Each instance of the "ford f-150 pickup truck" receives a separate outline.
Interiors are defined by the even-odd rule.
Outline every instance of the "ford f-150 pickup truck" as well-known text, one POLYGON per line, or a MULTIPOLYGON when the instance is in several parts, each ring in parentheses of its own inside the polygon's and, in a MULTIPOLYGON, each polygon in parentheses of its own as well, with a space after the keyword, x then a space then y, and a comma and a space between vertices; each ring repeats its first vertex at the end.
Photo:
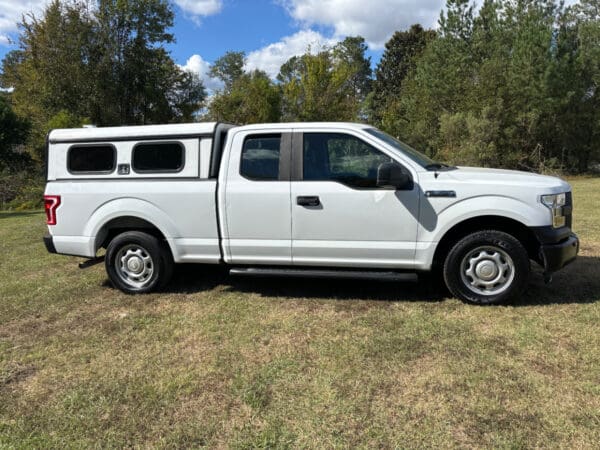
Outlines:
POLYGON ((572 196, 569 184, 557 178, 516 171, 450 166, 433 160, 390 135, 366 124, 340 123, 286 123, 239 126, 217 123, 185 124, 52 130, 48 135, 45 204, 49 234, 43 238, 49 252, 104 261, 109 278, 116 287, 127 293, 144 293, 163 287, 169 280, 175 263, 226 264, 232 273, 254 275, 345 276, 367 278, 413 272, 441 271, 449 291, 464 301, 482 304, 500 303, 522 293, 527 286, 531 259, 543 267, 545 278, 575 259, 580 245, 572 230, 572 196))

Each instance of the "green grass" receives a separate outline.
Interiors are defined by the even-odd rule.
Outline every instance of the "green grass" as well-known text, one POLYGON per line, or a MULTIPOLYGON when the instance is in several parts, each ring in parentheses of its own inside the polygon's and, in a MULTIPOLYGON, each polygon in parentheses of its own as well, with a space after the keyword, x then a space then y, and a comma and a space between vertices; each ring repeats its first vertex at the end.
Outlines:
POLYGON ((423 284, 231 278, 214 268, 191 266, 180 268, 168 292, 129 297, 109 287, 102 265, 82 271, 77 268, 78 259, 47 254, 40 240, 45 230, 41 213, 0 213, 0 448, 179 447, 263 448, 382 447, 560 447, 593 448, 600 438, 600 179, 574 178, 575 228, 583 242, 579 260, 555 276, 554 285, 545 286, 537 269, 522 300, 509 306, 473 307, 443 296, 423 284))

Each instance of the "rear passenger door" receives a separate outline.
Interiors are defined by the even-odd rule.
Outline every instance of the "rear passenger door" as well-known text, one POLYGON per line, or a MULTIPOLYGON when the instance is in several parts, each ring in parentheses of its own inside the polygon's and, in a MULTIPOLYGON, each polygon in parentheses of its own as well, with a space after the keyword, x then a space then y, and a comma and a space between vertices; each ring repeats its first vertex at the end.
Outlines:
POLYGON ((232 140, 225 184, 225 215, 224 244, 226 261, 235 264, 291 264, 291 219, 290 182, 291 130, 277 131, 245 131, 236 133, 232 140))

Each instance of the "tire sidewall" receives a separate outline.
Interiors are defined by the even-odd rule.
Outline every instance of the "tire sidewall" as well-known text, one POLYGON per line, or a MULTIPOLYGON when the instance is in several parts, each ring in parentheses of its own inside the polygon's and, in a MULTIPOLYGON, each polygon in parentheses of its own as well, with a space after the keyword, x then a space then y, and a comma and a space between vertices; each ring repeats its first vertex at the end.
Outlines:
POLYGON ((451 249, 445 261, 444 268, 444 279, 449 290, 457 297, 466 302, 483 305, 496 304, 507 301, 522 293, 525 289, 529 278, 530 264, 527 252, 521 243, 511 235, 500 231, 488 230, 473 233, 459 240, 451 249), (503 292, 493 295, 485 295, 476 293, 466 286, 461 276, 461 264, 464 257, 471 251, 480 246, 490 246, 499 248, 508 254, 514 263, 514 277, 508 288, 503 292))
POLYGON ((124 292, 130 294, 145 293, 150 292, 162 286, 166 267, 164 253, 161 247, 161 243, 154 236, 141 232, 132 231, 123 233, 115 237, 110 243, 107 249, 105 260, 105 265, 108 276, 115 287, 124 292), (153 261, 154 268, 153 273, 149 281, 143 287, 135 287, 128 284, 123 280, 117 272, 116 265, 116 257, 120 249, 125 246, 132 244, 142 247, 149 254, 153 261))

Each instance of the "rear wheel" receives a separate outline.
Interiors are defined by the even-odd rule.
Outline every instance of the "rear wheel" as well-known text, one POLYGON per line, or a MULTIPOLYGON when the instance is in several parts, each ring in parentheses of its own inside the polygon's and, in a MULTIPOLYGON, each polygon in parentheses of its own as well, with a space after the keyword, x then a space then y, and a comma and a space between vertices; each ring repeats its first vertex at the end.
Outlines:
POLYGON ((479 304, 495 304, 503 302, 520 294, 525 290, 529 277, 530 265, 527 251, 517 239, 506 233, 494 230, 487 230, 473 233, 459 240, 451 249, 444 263, 444 280, 449 290, 456 296, 464 301, 479 304))
POLYGON ((163 286, 170 280, 173 269, 173 261, 169 250, 165 243, 153 236, 139 231, 129 231, 116 236, 110 243, 107 249, 105 260, 106 271, 113 285, 124 292, 130 294, 151 292, 163 286))

